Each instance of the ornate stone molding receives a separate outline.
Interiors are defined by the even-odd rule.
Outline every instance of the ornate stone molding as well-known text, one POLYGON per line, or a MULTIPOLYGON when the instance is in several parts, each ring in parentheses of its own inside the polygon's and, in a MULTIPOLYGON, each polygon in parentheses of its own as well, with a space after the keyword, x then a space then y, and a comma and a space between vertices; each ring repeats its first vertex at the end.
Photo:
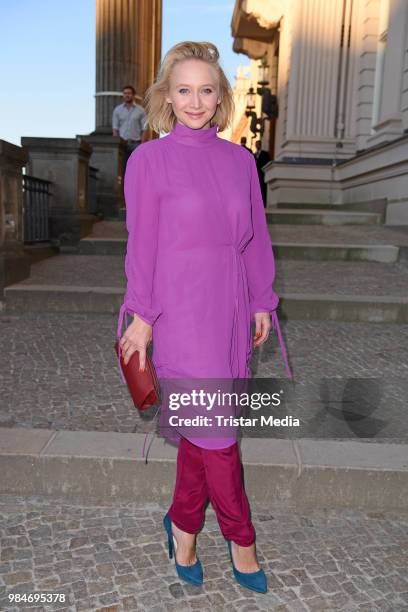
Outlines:
POLYGON ((234 38, 233 50, 238 53, 243 53, 252 59, 259 59, 265 54, 274 37, 284 11, 283 0, 237 0, 234 9, 231 26, 232 35, 234 38))
POLYGON ((270 37, 270 30, 276 29, 279 25, 280 20, 285 11, 284 0, 237 0, 234 9, 232 21, 232 33, 234 37, 242 37, 255 39, 262 41, 270 37))

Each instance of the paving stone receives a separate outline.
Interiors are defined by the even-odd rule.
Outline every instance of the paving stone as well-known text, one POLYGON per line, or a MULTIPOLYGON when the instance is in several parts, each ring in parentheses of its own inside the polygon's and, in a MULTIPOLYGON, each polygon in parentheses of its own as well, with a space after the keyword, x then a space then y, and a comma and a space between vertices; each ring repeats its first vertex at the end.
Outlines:
MULTIPOLYGON (((104 513, 101 508, 57 499, 26 498, 2 495, 0 499, 0 540, 9 538, 10 526, 15 520, 15 506, 19 508, 19 536, 28 540, 31 567, 14 571, 9 560, 0 564, 0 610, 14 610, 7 602, 8 593, 30 588, 32 593, 47 590, 67 593, 67 603, 61 603, 58 609, 93 610, 115 607, 119 610, 199 610, 224 611, 265 610, 314 611, 329 612, 339 610, 350 612, 362 610, 400 611, 408 609, 408 517, 391 512, 373 513, 350 509, 321 509, 308 513, 284 512, 252 503, 251 509, 257 536, 257 548, 262 566, 268 575, 269 591, 263 596, 242 588, 235 582, 213 509, 207 509, 206 523, 198 539, 206 581, 202 587, 195 587, 179 580, 173 562, 160 553, 165 551, 164 534, 160 519, 166 509, 155 504, 110 504, 104 513), (64 532, 61 524, 66 524, 68 535, 73 521, 79 524, 75 541, 90 543, 85 547, 69 547, 63 552, 69 556, 63 560, 56 559, 64 532), (51 534, 45 546, 38 537, 32 537, 32 518, 27 518, 35 510, 41 523, 48 526, 51 534), (127 546, 123 548, 125 524, 142 523, 151 527, 150 541, 140 541, 139 532, 131 532, 126 536, 127 546), (109 543, 93 540, 89 533, 88 518, 98 517, 98 535, 109 539, 109 543), (52 558, 51 563, 41 564, 41 552, 52 558), (308 551, 298 552, 297 547, 305 543, 308 551), (113 555, 114 559, 100 560, 106 554, 113 555), (155 558, 160 559, 160 566, 153 563, 155 558), (273 516, 273 520, 263 520, 266 516, 273 516), (299 530, 304 535, 303 540, 299 539, 299 530), (86 556, 78 556, 85 549, 86 556)), ((73 541, 71 535, 63 540, 69 544, 73 541)))
MULTIPOLYGON (((0 315, 0 394, 3 400, 0 418, 0 426, 60 429, 89 431, 142 432, 155 430, 156 422, 142 418, 135 409, 126 386, 121 379, 112 345, 116 330, 116 317, 111 315, 55 314, 0 315)), ((316 419, 320 426, 313 426, 314 438, 358 439, 379 442, 385 441, 408 442, 408 424, 405 416, 408 391, 408 325, 367 324, 309 321, 292 321, 282 326, 296 387, 291 408, 312 424, 316 419), (347 421, 343 413, 352 390, 363 419, 347 421), (338 409, 325 410, 325 419, 320 418, 322 402, 329 401, 338 409)), ((255 352, 251 364, 253 375, 259 378, 285 379, 284 367, 276 335, 271 333, 267 342, 255 352)), ((44 541, 50 534, 34 514, 29 520, 34 533, 44 541)), ((153 525, 130 520, 122 524, 122 529, 139 528, 148 537, 153 525)), ((89 529, 98 529, 98 517, 89 515, 83 519, 89 529)), ((14 519, 7 536, 19 535, 18 519, 14 519)), ((296 550, 302 550, 302 528, 298 526, 296 550)), ((72 517, 72 537, 77 536, 78 521, 72 517)), ((111 530, 118 529, 118 521, 111 516, 111 530)), ((5 562, 4 551, 11 548, 5 544, 0 559, 5 562)), ((53 530, 63 528, 57 519, 53 530)), ((20 548, 20 558, 24 558, 24 549, 20 548)))

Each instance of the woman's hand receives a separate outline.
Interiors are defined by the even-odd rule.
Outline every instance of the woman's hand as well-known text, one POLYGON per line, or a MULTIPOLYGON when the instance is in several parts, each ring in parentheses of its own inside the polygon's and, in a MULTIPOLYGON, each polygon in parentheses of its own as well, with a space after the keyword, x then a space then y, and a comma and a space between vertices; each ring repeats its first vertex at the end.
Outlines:
POLYGON ((268 312, 262 312, 258 313, 255 313, 254 317, 255 319, 255 329, 254 346, 255 348, 261 345, 267 340, 271 326, 270 316, 268 312))
POLYGON ((133 321, 127 328, 119 343, 121 348, 125 364, 127 364, 135 351, 139 351, 139 369, 144 371, 146 364, 146 348, 151 341, 152 337, 152 326, 147 323, 135 314, 133 321))

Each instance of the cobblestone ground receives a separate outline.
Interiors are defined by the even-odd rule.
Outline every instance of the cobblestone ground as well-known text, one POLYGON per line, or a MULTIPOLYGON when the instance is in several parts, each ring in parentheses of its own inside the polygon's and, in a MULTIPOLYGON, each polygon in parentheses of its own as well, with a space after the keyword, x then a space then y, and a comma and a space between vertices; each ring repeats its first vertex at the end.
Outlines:
MULTIPOLYGON (((111 315, 74 314, 52 314, 0 315, 0 395, 1 399, 0 426, 7 427, 15 426, 57 429, 128 432, 137 431, 151 431, 149 422, 142 420, 134 408, 127 389, 120 377, 113 345, 118 317, 111 315)), ((293 374, 297 384, 296 395, 298 402, 309 416, 315 415, 326 399, 327 389, 322 382, 323 377, 340 379, 340 385, 359 385, 366 395, 366 385, 358 379, 370 378, 370 389, 376 395, 370 410, 376 409, 372 435, 376 441, 382 439, 408 441, 408 429, 406 421, 406 401, 408 381, 408 325, 292 321, 286 325, 282 324, 293 374)), ((251 364, 254 376, 286 378, 285 370, 276 335, 272 330, 266 345, 256 350, 251 364)), ((360 433, 344 427, 344 419, 333 418, 331 422, 334 429, 321 432, 322 437, 353 437, 360 433)), ((341 402, 336 391, 332 399, 341 402)), ((314 423, 315 438, 320 436, 314 423)))
POLYGON ((234 581, 225 540, 220 532, 211 505, 207 509, 206 523, 198 538, 198 554, 204 567, 205 581, 203 587, 193 587, 179 580, 175 568, 166 551, 165 534, 161 521, 167 509, 154 504, 147 506, 132 504, 101 507, 35 498, 0 496, 0 609, 5 611, 36 610, 92 611, 101 609, 111 612, 124 610, 157 612, 212 611, 330 612, 334 611, 405 612, 408 608, 408 517, 391 513, 373 513, 349 510, 322 509, 309 514, 285 513, 251 503, 253 521, 256 529, 258 558, 268 577, 269 589, 268 594, 257 594, 241 587, 234 581), (66 603, 43 605, 26 604, 10 605, 8 597, 9 593, 62 593, 66 595, 66 603))

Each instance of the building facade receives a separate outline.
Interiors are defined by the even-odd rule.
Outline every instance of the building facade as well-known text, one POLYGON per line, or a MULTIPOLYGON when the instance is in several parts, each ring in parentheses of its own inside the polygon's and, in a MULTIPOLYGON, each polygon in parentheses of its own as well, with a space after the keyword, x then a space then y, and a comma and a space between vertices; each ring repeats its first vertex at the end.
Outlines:
POLYGON ((263 148, 269 149, 272 160, 264 169, 268 188, 268 207, 283 204, 346 204, 374 208, 379 201, 386 209, 386 225, 408 225, 408 0, 237 0, 232 19, 234 50, 256 60, 265 57, 269 68, 269 87, 278 100, 278 118, 269 124, 272 135, 265 130, 263 148))

